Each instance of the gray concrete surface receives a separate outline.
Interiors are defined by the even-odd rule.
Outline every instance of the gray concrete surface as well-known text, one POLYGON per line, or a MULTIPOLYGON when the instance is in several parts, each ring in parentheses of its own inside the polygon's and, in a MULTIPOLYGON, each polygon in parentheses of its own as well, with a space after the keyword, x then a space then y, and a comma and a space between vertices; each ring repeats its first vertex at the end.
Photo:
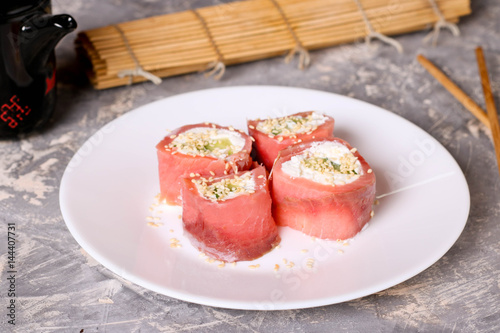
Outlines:
MULTIPOLYGON (((457 39, 444 31, 436 48, 422 43, 426 31, 396 37, 405 49, 404 55, 397 54, 393 48, 376 42, 369 46, 357 43, 312 52, 312 65, 307 71, 301 71, 277 58, 230 67, 220 82, 195 74, 166 79, 159 87, 149 83, 97 92, 90 87, 77 64, 73 46, 74 32, 57 47, 59 99, 55 116, 46 129, 22 140, 0 141, 0 266, 2 270, 0 288, 0 331, 5 332, 262 332, 500 332, 500 182, 492 143, 485 128, 419 66, 415 59, 418 53, 424 54, 447 72, 471 97, 484 106, 482 91, 475 62, 474 48, 479 44, 484 47, 497 102, 500 106, 500 8, 499 0, 477 0, 472 3, 473 14, 460 21, 462 36, 457 39), (71 157, 87 138, 109 121, 141 105, 176 94, 205 88, 260 84, 304 87, 343 94, 386 108, 420 126, 444 145, 457 160, 467 179, 471 194, 471 212, 463 234, 444 257, 419 275, 387 290, 356 300, 318 308, 271 312, 227 310, 183 302, 128 283, 85 254, 67 229, 60 213, 58 197, 59 184, 64 170, 71 157), (15 223, 17 237, 16 326, 7 324, 7 223, 15 223)), ((220 2, 216 0, 199 1, 107 0, 54 0, 54 13, 71 13, 79 24, 79 30, 220 2)))

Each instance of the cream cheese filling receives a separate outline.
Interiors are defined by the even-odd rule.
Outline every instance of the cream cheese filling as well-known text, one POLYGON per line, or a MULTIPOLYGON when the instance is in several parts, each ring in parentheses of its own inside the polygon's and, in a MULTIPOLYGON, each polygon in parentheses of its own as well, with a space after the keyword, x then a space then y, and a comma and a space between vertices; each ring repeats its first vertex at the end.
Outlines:
POLYGON ((258 123, 256 129, 265 134, 272 136, 292 136, 296 134, 301 134, 305 133, 310 134, 320 126, 325 123, 327 117, 324 116, 316 112, 312 112, 311 114, 304 117, 302 116, 288 116, 277 118, 263 120, 258 123))
POLYGON ((315 142, 308 148, 298 155, 293 156, 290 160, 282 164, 282 169, 284 173, 294 178, 302 177, 325 185, 344 185, 352 182, 358 179, 363 172, 361 165, 357 158, 354 156, 353 151, 349 150, 346 146, 336 142, 326 141, 328 142, 315 142))
POLYGON ((208 156, 223 159, 242 150, 245 145, 245 140, 239 132, 229 130, 205 127, 196 127, 177 135, 173 135, 170 137, 174 140, 165 148, 172 149, 183 154, 195 156, 208 156))
POLYGON ((256 187, 255 181, 251 172, 247 172, 239 176, 234 176, 234 178, 226 178, 214 182, 209 179, 201 178, 192 180, 200 194, 205 198, 212 201, 223 201, 237 197, 244 194, 250 194, 255 193, 256 187))

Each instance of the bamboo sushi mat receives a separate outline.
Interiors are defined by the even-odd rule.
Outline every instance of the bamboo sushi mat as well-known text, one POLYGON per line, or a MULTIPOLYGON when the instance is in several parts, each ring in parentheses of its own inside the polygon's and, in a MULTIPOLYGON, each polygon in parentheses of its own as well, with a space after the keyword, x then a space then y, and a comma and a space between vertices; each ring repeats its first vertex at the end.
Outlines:
POLYGON ((355 41, 361 38, 377 38, 394 46, 401 52, 401 45, 395 40, 386 36, 427 29, 434 25, 434 33, 438 33, 443 26, 458 35, 458 29, 454 23, 462 16, 470 13, 470 0, 246 0, 147 18, 80 32, 76 41, 78 51, 88 65, 87 75, 96 89, 104 89, 149 80, 158 84, 164 77, 206 70, 217 78, 222 76, 227 65, 242 63, 287 54, 287 60, 298 54, 300 67, 306 67, 309 62, 308 50, 312 50, 355 41))

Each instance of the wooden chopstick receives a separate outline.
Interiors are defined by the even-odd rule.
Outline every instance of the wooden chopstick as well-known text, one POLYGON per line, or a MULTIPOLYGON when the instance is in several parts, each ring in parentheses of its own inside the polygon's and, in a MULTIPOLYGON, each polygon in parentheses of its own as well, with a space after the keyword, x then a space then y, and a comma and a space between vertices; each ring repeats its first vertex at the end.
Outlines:
POLYGON ((486 113, 483 109, 479 106, 462 90, 453 82, 437 67, 433 63, 423 56, 424 55, 418 54, 417 59, 424 68, 439 82, 468 110, 479 120, 486 126, 489 128, 491 128, 490 122, 486 113))
POLYGON ((481 81, 485 100, 488 117, 492 134, 493 141, 495 148, 498 169, 500 174, 500 127, 496 108, 494 99, 491 88, 485 59, 483 51, 481 47, 477 47, 476 50, 476 56, 478 65, 479 73, 481 77, 481 81))

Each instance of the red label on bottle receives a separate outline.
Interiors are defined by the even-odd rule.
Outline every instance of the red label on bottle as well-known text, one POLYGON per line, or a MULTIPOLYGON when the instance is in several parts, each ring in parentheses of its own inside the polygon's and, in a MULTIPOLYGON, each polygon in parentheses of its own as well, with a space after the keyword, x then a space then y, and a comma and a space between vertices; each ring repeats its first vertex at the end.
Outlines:
POLYGON ((46 88, 45 95, 46 95, 54 88, 56 81, 56 74, 55 69, 52 74, 52 77, 50 78, 47 77, 46 80, 46 88))
POLYGON ((14 94, 10 99, 10 103, 3 104, 0 108, 0 119, 8 124, 9 127, 14 128, 18 126, 20 122, 24 120, 26 116, 28 116, 31 110, 28 106, 23 107, 19 104, 20 102, 19 98, 14 94))

